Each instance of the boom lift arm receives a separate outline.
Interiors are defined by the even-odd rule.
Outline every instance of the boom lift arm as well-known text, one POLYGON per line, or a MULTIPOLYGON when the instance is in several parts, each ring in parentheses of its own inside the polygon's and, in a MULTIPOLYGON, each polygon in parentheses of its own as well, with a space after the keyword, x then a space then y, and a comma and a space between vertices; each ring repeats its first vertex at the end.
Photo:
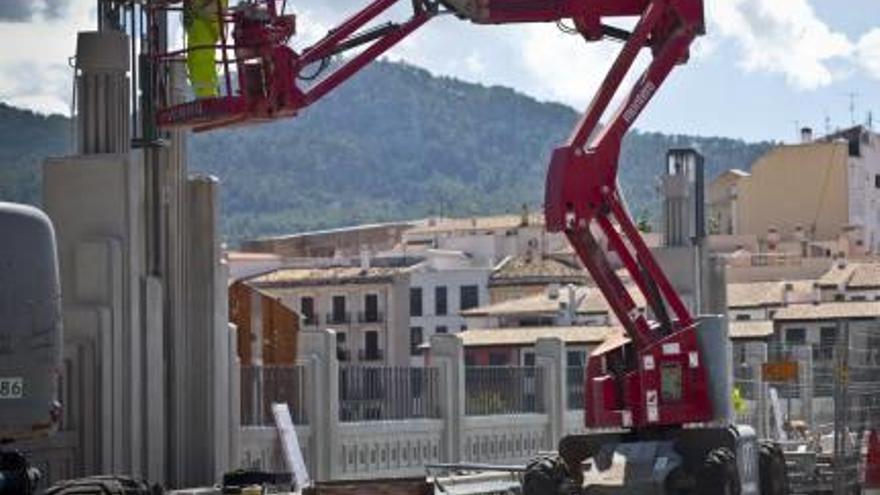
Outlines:
MULTIPOLYGON (((163 108, 157 114, 160 127, 187 126, 200 130, 289 116, 319 100, 437 14, 450 13, 479 24, 573 21, 577 32, 589 43, 609 36, 625 43, 589 106, 564 145, 554 150, 546 181, 545 210, 547 229, 565 234, 626 331, 628 339, 616 345, 605 345, 589 358, 585 387, 585 424, 590 427, 657 428, 709 421, 713 414, 703 357, 700 352, 694 319, 649 250, 625 208, 616 184, 622 138, 676 65, 687 61, 691 42, 704 32, 703 0, 413 0, 411 18, 365 31, 361 29, 400 0, 375 0, 311 46, 297 53, 285 44, 295 32, 295 18, 278 10, 275 0, 251 0, 220 15, 224 33, 231 26, 234 40, 228 42, 224 34, 218 47, 189 47, 221 52, 226 95, 163 108), (639 52, 650 48, 652 60, 602 128, 599 123, 632 68, 639 52), (310 85, 300 86, 307 68, 317 63, 326 70, 328 58, 356 47, 366 47, 310 85), (610 252, 614 253, 644 297, 653 320, 640 310, 613 267, 610 252), (631 32, 606 24, 607 18, 632 17, 639 19, 631 32), (230 65, 237 66, 238 87, 231 83, 230 65), (603 238, 607 241, 608 251, 600 245, 603 238)), ((153 55, 159 65, 183 53, 179 51, 153 55)), ((177 2, 152 2, 153 8, 164 8, 177 2)))

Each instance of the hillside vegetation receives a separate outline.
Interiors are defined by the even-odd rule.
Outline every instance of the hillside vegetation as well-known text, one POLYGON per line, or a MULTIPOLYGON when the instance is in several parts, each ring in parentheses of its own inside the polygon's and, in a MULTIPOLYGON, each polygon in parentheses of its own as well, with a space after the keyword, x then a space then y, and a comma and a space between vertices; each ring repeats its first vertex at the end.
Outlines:
MULTIPOLYGON (((470 215, 518 211, 524 202, 537 209, 542 201, 544 176, 550 152, 567 134, 579 115, 573 109, 559 104, 543 103, 503 87, 488 87, 430 75, 427 71, 402 64, 376 63, 325 100, 302 113, 298 118, 269 124, 193 135, 189 144, 190 169, 215 174, 221 179, 225 232, 229 240, 378 221, 415 218, 433 214, 470 215)), ((626 138, 622 152, 621 179, 632 210, 645 217, 657 212, 656 176, 663 170, 665 153, 671 147, 693 146, 704 152, 710 178, 729 168, 746 168, 771 145, 767 143, 747 143, 734 139, 675 136, 633 131, 626 138)), ((69 120, 58 116, 46 117, 0 105, 0 199, 38 203, 40 163, 44 157, 65 153, 69 144, 69 120)))

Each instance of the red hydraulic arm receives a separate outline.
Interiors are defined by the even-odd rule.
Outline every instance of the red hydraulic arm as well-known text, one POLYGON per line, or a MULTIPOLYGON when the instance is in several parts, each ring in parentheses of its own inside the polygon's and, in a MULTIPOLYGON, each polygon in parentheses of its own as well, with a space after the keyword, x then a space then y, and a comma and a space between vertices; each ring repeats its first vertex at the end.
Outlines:
POLYGON ((691 42, 704 31, 703 0, 412 0, 413 15, 402 23, 388 24, 366 31, 360 31, 399 0, 376 0, 326 35, 323 39, 298 54, 285 44, 294 31, 294 18, 277 11, 275 0, 251 0, 248 4, 263 10, 263 17, 239 8, 222 19, 233 27, 235 42, 215 47, 223 52, 234 51, 239 88, 233 88, 227 71, 225 96, 160 109, 157 122, 162 126, 191 125, 198 130, 292 115, 323 97, 438 13, 450 12, 479 24, 550 22, 572 19, 577 32, 588 42, 610 37, 623 41, 622 49, 587 110, 564 145, 554 150, 546 181, 545 210, 547 229, 565 234, 627 333, 628 341, 603 347, 589 358, 585 388, 586 426, 644 428, 706 422, 713 416, 703 359, 700 353, 694 319, 649 250, 625 208, 616 184, 622 138, 676 65, 687 62, 691 42), (651 62, 603 125, 599 125, 640 52, 647 47, 652 52, 651 62), (366 47, 312 84, 301 88, 305 68, 319 64, 324 70, 330 57, 355 47, 366 47), (648 313, 642 312, 613 268, 612 251, 646 300, 648 313), (607 18, 624 17, 638 18, 632 32, 606 24, 607 18))

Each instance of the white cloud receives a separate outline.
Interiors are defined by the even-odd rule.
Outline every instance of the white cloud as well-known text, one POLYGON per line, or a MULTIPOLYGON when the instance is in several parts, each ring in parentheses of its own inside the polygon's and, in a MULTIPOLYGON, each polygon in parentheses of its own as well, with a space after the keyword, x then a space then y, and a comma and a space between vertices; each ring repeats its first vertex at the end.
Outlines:
POLYGON ((869 73, 873 78, 880 79, 880 28, 874 28, 860 38, 856 48, 856 60, 859 66, 869 73))
MULTIPOLYGON (((402 59, 437 73, 483 83, 511 86, 541 99, 560 101, 583 109, 609 68, 621 45, 609 42, 586 44, 580 37, 563 34, 552 25, 477 26, 449 17, 434 20, 390 52, 390 59, 402 59)), ((708 0, 709 35, 698 40, 693 49, 693 61, 700 65, 734 50, 734 61, 747 71, 779 74, 794 88, 806 90, 824 87, 844 78, 857 68, 880 78, 880 28, 865 34, 856 44, 818 18, 810 4, 815 0, 708 0)), ((0 22, 0 39, 8 49, 0 50, 0 99, 45 111, 68 111, 72 74, 65 64, 74 51, 76 31, 95 27, 94 0, 10 0, 7 18, 31 15, 31 22, 0 22), (64 19, 52 18, 50 8, 63 5, 64 19)), ((305 0, 295 3, 299 31, 295 45, 300 48, 312 43, 367 3, 363 0, 305 0)), ((409 14, 408 1, 390 10, 386 19, 404 20, 409 14)), ((642 58, 636 69, 644 68, 646 61, 642 58)))
POLYGON ((734 40, 741 50, 742 57, 739 62, 743 68, 749 71, 762 71, 784 75, 789 84, 797 89, 808 90, 826 86, 841 78, 844 73, 833 70, 834 61, 846 61, 853 52, 853 45, 845 34, 835 31, 817 17, 808 0, 713 0, 708 9, 712 29, 724 37, 734 40))
POLYGON ((54 1, 40 2, 39 10, 42 14, 35 17, 29 22, 15 23, 0 22, 0 39, 5 47, 0 53, 0 100, 44 112, 68 113, 70 109, 73 70, 67 65, 68 59, 74 55, 77 30, 88 29, 95 25, 95 3, 90 0, 75 0, 66 5, 62 2, 54 1), (63 10, 66 15, 62 18, 50 15, 47 9, 53 6, 63 10))

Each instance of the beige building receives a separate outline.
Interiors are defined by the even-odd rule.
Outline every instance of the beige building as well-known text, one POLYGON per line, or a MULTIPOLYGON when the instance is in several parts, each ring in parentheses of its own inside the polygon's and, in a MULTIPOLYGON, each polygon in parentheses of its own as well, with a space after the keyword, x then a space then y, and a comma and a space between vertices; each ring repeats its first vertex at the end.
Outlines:
POLYGON ((340 362, 408 366, 410 361, 408 298, 411 272, 416 265, 400 266, 376 266, 368 267, 346 266, 311 268, 283 268, 251 279, 247 282, 263 292, 279 299, 288 307, 300 313, 303 319, 302 331, 312 331, 329 328, 336 331, 338 355, 340 362))
POLYGON ((854 254, 877 252, 880 245, 880 136, 862 127, 856 127, 817 140, 807 139, 802 144, 777 146, 754 163, 750 172, 729 171, 716 178, 709 187, 708 197, 711 228, 718 234, 757 237, 761 251, 801 251, 809 245, 821 250, 854 254))
POLYGON ((365 250, 374 253, 389 250, 401 243, 405 231, 416 224, 409 222, 370 224, 341 228, 248 240, 242 242, 242 251, 253 253, 271 253, 287 258, 325 258, 358 256, 365 250))

